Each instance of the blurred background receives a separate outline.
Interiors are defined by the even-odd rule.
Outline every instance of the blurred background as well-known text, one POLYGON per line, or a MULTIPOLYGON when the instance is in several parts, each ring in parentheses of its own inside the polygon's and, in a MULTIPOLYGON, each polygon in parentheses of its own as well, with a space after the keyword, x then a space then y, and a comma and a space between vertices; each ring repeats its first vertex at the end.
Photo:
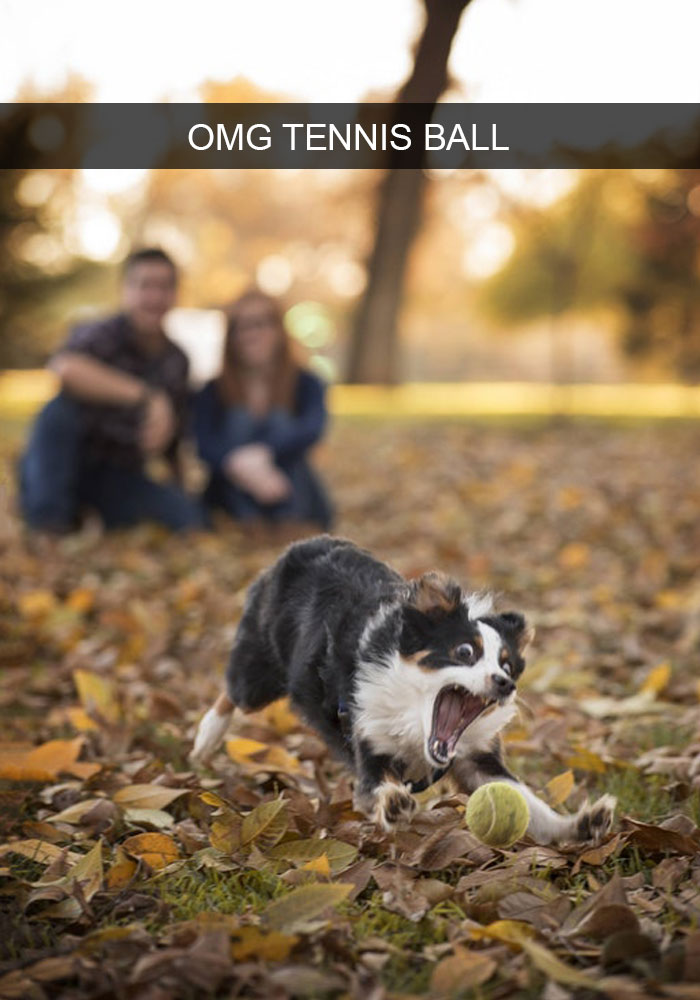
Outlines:
MULTIPOLYGON (((0 176, 0 366, 32 369, 42 365, 72 323, 103 313, 117 303, 119 265, 133 244, 161 244, 184 270, 179 309, 170 316, 170 332, 190 351, 197 380, 210 376, 220 355, 220 308, 253 282, 286 302, 288 329, 305 347, 314 368, 332 382, 521 381, 566 383, 695 382, 700 371, 700 170, 623 170, 432 171, 426 168, 405 179, 392 207, 391 178, 377 171, 3 170, 0 176), (388 275, 375 251, 383 227, 399 241, 388 275), (390 306, 372 328, 372 303, 389 296, 390 306), (415 204, 415 212, 400 234, 396 223, 398 213, 415 204)), ((259 3, 254 6, 203 2, 194 21, 159 2, 122 4, 106 24, 84 0, 57 5, 4 0, 0 58, 0 98, 9 101, 282 101, 286 100, 673 101, 700 99, 692 42, 700 25, 700 12, 673 0, 664 9, 621 1, 612 8, 596 0, 578 15, 555 0, 393 0, 381 4, 259 3), (17 44, 31 30, 33 45, 17 44)), ((23 115, 33 114, 29 105, 0 119, 0 149, 11 141, 23 115)))

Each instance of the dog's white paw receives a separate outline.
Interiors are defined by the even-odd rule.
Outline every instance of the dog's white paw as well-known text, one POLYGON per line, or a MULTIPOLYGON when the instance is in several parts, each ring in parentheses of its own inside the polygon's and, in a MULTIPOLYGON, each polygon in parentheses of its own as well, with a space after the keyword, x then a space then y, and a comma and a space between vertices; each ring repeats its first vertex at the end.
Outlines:
POLYGON ((195 738, 194 746, 188 757, 189 762, 194 766, 203 766, 209 761, 220 745, 226 734, 231 718, 230 712, 222 716, 215 707, 211 707, 205 714, 199 724, 195 738))
POLYGON ((576 816, 576 839, 582 841, 591 840, 596 843, 603 839, 612 827, 617 800, 614 796, 606 794, 592 804, 587 803, 581 808, 576 816))
POLYGON ((393 831, 397 826, 408 823, 416 810, 417 806, 415 799, 404 785, 389 781, 385 781, 380 784, 376 790, 374 807, 372 813, 372 818, 376 824, 386 831, 393 831))

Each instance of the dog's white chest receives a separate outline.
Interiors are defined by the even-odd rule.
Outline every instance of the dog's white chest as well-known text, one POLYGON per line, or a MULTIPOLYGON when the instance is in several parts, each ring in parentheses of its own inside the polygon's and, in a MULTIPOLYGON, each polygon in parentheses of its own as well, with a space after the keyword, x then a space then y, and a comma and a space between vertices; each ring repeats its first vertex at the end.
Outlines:
POLYGON ((427 766, 424 751, 426 727, 429 723, 432 706, 431 694, 425 679, 419 671, 407 671, 402 668, 400 659, 396 657, 387 665, 361 664, 356 684, 354 699, 356 710, 355 724, 358 735, 370 744, 375 753, 401 758, 409 765, 427 766))
MULTIPOLYGON (((406 665, 397 653, 385 664, 361 663, 358 670, 354 696, 355 710, 355 729, 360 738, 368 742, 375 753, 401 759, 407 766, 407 776, 413 777, 430 772, 433 768, 426 755, 426 743, 431 730, 433 707, 440 688, 451 683, 464 685, 466 678, 462 667, 450 667, 437 671, 425 671, 406 665)), ((464 756, 476 749, 487 749, 495 737, 516 711, 514 702, 510 700, 477 719, 465 730, 456 747, 456 756, 464 756)), ((474 692, 481 694, 484 681, 476 670, 470 671, 474 692)))

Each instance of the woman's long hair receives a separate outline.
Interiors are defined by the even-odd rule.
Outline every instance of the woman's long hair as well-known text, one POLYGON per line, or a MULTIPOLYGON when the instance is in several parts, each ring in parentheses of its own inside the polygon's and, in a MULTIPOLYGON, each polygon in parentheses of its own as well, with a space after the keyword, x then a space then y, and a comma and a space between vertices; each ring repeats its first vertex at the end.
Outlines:
POLYGON ((248 406, 248 389, 250 372, 241 356, 237 341, 237 326, 243 306, 254 302, 263 303, 271 315, 277 331, 277 342, 268 372, 269 394, 269 407, 293 411, 295 390, 300 366, 295 359, 290 338, 285 328, 281 309, 276 300, 257 289, 253 288, 244 293, 226 311, 227 324, 224 345, 222 370, 217 382, 219 397, 225 406, 248 406))

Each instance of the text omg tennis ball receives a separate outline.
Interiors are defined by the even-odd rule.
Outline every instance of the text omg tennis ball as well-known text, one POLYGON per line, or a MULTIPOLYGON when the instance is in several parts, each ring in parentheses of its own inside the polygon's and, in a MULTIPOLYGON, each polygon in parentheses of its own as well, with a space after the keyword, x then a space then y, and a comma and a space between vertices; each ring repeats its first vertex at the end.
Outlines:
POLYGON ((530 817, 525 797, 515 788, 506 782, 490 782, 480 787, 469 797, 465 816, 468 827, 478 839, 489 846, 501 848, 509 847, 523 836, 527 829, 530 817))

